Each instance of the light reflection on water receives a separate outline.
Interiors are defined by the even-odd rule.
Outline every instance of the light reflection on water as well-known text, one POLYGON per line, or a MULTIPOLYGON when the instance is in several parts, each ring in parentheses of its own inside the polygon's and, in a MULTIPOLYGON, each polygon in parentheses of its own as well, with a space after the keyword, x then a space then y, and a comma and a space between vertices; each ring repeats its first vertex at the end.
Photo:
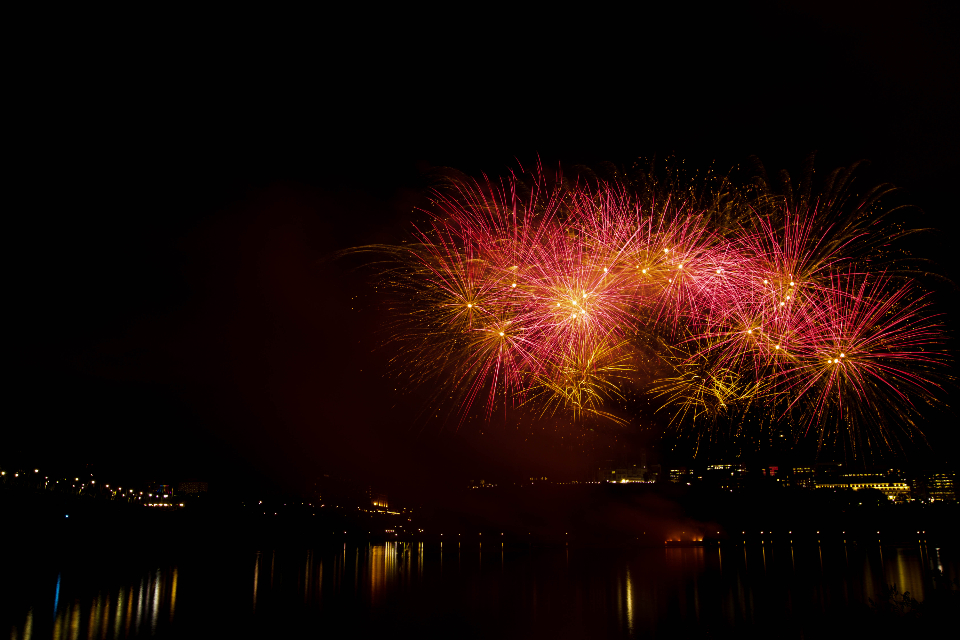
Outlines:
POLYGON ((547 634, 562 637, 600 628, 606 635, 623 637, 668 634, 666 623, 673 629, 700 624, 723 629, 746 628, 768 619, 799 620, 810 615, 850 607, 876 598, 883 584, 893 584, 922 601, 928 593, 932 571, 940 570, 953 580, 957 575, 956 556, 949 550, 934 547, 798 546, 769 544, 740 547, 672 547, 615 553, 576 549, 535 549, 494 546, 388 542, 384 544, 348 545, 302 550, 231 552, 218 559, 151 567, 135 578, 116 584, 80 586, 76 576, 64 571, 49 582, 47 604, 37 600, 14 624, 10 638, 107 639, 173 635, 204 625, 254 625, 273 630, 279 624, 325 627, 347 621, 362 635, 358 622, 427 625, 438 616, 456 624, 471 624, 492 630, 509 627, 515 637, 547 634))
POLYGON ((65 581, 62 573, 57 575, 52 601, 45 608, 39 601, 30 607, 22 624, 12 627, 10 638, 14 640, 27 640, 37 637, 51 637, 55 640, 106 639, 124 638, 156 634, 161 616, 165 614, 167 623, 173 622, 177 599, 178 570, 176 566, 165 569, 156 568, 138 582, 116 585, 110 590, 82 593, 82 587, 71 595, 69 580, 65 581), (50 626, 39 624, 42 615, 50 615, 52 619, 50 626))

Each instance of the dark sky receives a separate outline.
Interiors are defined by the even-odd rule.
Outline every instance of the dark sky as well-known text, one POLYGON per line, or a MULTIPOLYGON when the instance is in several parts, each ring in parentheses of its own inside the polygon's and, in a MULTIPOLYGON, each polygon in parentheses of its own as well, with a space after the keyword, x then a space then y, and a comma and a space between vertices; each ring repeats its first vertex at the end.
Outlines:
POLYGON ((30 26, 13 81, 16 116, 9 119, 17 203, 8 208, 13 362, 1 465, 89 461, 115 474, 212 477, 227 483, 262 477, 291 487, 320 470, 344 474, 402 492, 488 474, 579 474, 585 460, 544 437, 525 438, 492 430, 456 434, 415 420, 416 403, 383 377, 382 322, 362 277, 326 257, 340 248, 401 239, 423 197, 424 172, 437 165, 498 175, 520 162, 583 164, 674 154, 695 164, 727 167, 755 153, 770 167, 797 170, 806 154, 816 149, 820 172, 867 157, 873 179, 894 181, 924 211, 917 223, 942 229, 929 238, 929 251, 949 276, 957 273, 949 242, 956 210, 958 79, 956 12, 943 3, 801 3, 672 8, 530 14, 484 7, 419 14, 333 11, 308 15, 130 15, 121 30, 106 16, 67 16, 30 26))

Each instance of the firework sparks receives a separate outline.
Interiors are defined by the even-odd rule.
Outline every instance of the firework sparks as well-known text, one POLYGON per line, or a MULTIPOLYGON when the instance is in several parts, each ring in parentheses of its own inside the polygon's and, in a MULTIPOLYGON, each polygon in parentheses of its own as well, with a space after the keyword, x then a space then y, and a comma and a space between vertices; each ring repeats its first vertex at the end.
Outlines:
POLYGON ((415 230, 416 244, 371 248, 388 254, 379 278, 394 299, 392 338, 403 346, 396 360, 413 384, 436 386, 438 397, 459 398, 461 421, 480 402, 488 417, 497 405, 530 406, 545 415, 563 411, 624 421, 610 406, 642 371, 635 337, 642 331, 656 336, 666 347, 660 355, 661 372, 647 388, 652 397, 661 399, 676 424, 715 424, 718 418, 761 406, 783 417, 802 412, 802 436, 814 431, 821 440, 831 427, 843 427, 852 447, 863 437, 892 446, 897 437, 888 426, 890 412, 915 429, 915 399, 929 399, 940 388, 935 381, 943 366, 942 334, 926 300, 901 278, 865 275, 878 248, 891 239, 881 222, 888 212, 870 216, 886 186, 874 188, 859 200, 846 197, 851 171, 833 172, 822 194, 775 194, 767 187, 732 198, 729 184, 696 197, 694 188, 665 191, 650 185, 636 193, 619 184, 579 185, 547 180, 539 169, 525 185, 515 176, 501 183, 460 181, 436 192, 430 223, 415 230))

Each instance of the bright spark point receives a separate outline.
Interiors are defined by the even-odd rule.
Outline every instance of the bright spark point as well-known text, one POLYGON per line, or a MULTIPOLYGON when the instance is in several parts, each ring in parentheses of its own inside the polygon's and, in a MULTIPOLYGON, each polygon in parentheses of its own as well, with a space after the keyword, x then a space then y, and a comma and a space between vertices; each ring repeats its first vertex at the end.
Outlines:
MULTIPOLYGON (((583 187, 574 179, 554 182, 547 174, 533 174, 529 189, 513 189, 520 181, 461 182, 455 191, 437 190, 429 229, 414 230, 415 244, 357 248, 388 253, 378 284, 392 294, 394 336, 411 357, 397 359, 417 382, 470 388, 461 408, 463 417, 473 413, 475 397, 490 415, 497 405, 515 402, 547 415, 567 409, 576 417, 623 420, 611 407, 640 380, 652 380, 648 397, 672 414, 671 424, 711 440, 721 414, 723 423, 754 424, 757 410, 775 421, 797 421, 798 432, 849 439, 851 451, 886 445, 900 437, 884 424, 896 420, 907 438, 917 431, 913 401, 934 400, 946 356, 943 333, 918 282, 884 276, 897 270, 896 258, 877 249, 894 229, 865 208, 854 192, 828 198, 819 192, 795 210, 768 187, 741 190, 742 205, 727 212, 716 209, 724 199, 706 183, 583 187), (685 255, 701 264, 674 287, 662 287, 626 267, 634 257, 656 266, 634 265, 646 277, 653 268, 671 284, 670 264, 683 271, 665 242, 681 242, 685 255), (857 348, 857 362, 832 375, 822 369, 822 353, 831 353, 841 341, 857 348), (799 268, 806 282, 803 300, 784 309, 798 283, 788 274, 789 291, 781 291, 783 268, 799 268), (455 301, 465 295, 483 297, 483 313, 463 315, 455 301), (509 326, 517 336, 510 344, 489 341, 489 325, 509 326), (701 278, 710 263, 733 264, 729 279, 701 278), (502 287, 506 270, 518 277, 520 259, 526 264, 523 289, 511 278, 509 294, 502 287), (777 335, 790 341, 789 357, 769 353, 769 345, 777 335), (552 301, 560 312, 568 300, 572 307, 569 324, 544 311, 552 301), (745 340, 741 328, 750 318, 769 323, 745 331, 753 340, 745 340), (857 264, 880 264, 879 275, 865 273, 857 264), (705 195, 687 199, 688 186, 702 190, 705 195), (781 293, 778 309, 770 309, 771 294, 781 293), (667 259, 658 262, 657 243, 667 259), (573 298, 556 298, 566 290, 573 298)), ((846 358, 838 352, 827 361, 836 366, 846 358)))

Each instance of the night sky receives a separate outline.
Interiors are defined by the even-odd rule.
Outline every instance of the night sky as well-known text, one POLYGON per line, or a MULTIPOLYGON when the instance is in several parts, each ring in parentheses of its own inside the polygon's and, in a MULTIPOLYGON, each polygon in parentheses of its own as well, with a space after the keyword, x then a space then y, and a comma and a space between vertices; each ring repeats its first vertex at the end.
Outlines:
MULTIPOLYGON (((922 210, 914 224, 941 229, 921 242, 942 273, 957 279, 957 259, 951 245, 957 199, 957 115, 960 111, 956 12, 934 4, 865 3, 858 9, 806 2, 649 12, 517 14, 484 6, 435 15, 354 15, 339 10, 309 16, 128 16, 127 29, 77 29, 69 17, 41 28, 16 62, 15 116, 6 121, 12 145, 14 201, 7 208, 9 351, 13 354, 0 464, 88 464, 118 477, 206 478, 223 486, 263 483, 292 488, 319 472, 346 475, 404 496, 429 486, 462 486, 464 479, 529 475, 582 476, 588 460, 545 435, 524 434, 495 424, 465 428, 417 418, 418 397, 400 394, 395 380, 384 378, 383 320, 366 278, 332 253, 365 243, 401 241, 417 215, 430 169, 446 166, 498 176, 519 164, 598 165, 673 154, 696 166, 726 168, 755 154, 769 167, 798 172, 805 156, 815 150, 820 173, 866 157, 872 178, 896 183, 922 210)), ((949 284, 943 284, 940 303, 957 314, 949 284)))

